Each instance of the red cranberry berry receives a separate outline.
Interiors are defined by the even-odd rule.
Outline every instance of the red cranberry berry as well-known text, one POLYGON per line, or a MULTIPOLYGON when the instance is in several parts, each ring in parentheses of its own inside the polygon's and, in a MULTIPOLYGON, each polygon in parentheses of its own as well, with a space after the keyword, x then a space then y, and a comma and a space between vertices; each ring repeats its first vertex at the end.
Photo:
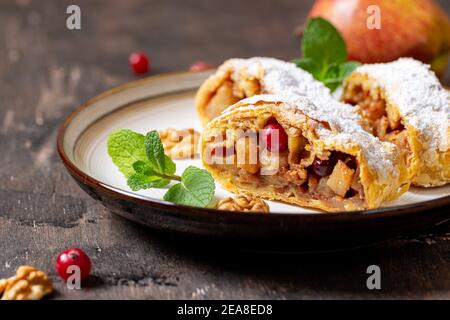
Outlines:
POLYGON ((279 123, 275 122, 271 122, 265 126, 262 134, 264 142, 266 146, 269 151, 278 152, 283 152, 287 150, 288 146, 288 137, 284 129, 279 123), (278 139, 276 139, 276 135, 278 135, 278 139))
POLYGON ((59 254, 56 260, 56 270, 61 277, 66 280, 74 273, 67 270, 71 266, 78 266, 80 269, 80 276, 81 280, 86 278, 89 274, 91 270, 91 263, 90 259, 84 251, 78 248, 71 248, 66 250, 59 254))
POLYGON ((312 164, 312 168, 315 174, 316 174, 321 177, 323 177, 331 174, 332 172, 336 161, 332 160, 333 159, 327 160, 322 160, 318 158, 315 158, 312 164))
POLYGON ((137 74, 142 74, 147 73, 150 69, 150 65, 149 60, 146 54, 142 52, 135 52, 130 55, 129 59, 129 63, 132 70, 137 74))
POLYGON ((204 61, 197 61, 190 66, 189 70, 195 72, 203 71, 206 70, 214 68, 212 65, 204 61))

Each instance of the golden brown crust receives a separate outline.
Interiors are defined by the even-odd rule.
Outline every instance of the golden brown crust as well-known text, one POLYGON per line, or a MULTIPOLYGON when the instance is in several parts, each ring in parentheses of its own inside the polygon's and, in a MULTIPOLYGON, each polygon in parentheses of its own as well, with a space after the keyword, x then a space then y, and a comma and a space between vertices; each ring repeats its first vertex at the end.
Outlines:
POLYGON ((238 81, 231 80, 234 71, 232 63, 226 63, 220 67, 217 72, 205 81, 199 89, 196 95, 196 108, 202 125, 206 125, 210 120, 216 117, 229 106, 246 97, 252 96, 261 93, 261 85, 260 80, 246 73, 241 73, 238 81))
MULTIPOLYGON (((392 99, 388 89, 365 73, 354 72, 346 81, 344 85, 343 100, 350 102, 362 99, 356 95, 365 95, 366 99, 372 99, 374 94, 379 94, 383 103, 384 115, 391 122, 397 121, 401 126, 402 136, 390 134, 381 134, 374 122, 368 121, 369 126, 368 130, 372 132, 383 141, 389 141, 395 143, 401 151, 407 165, 409 178, 413 185, 425 187, 441 186, 450 182, 450 148, 444 151, 436 147, 430 147, 429 138, 425 138, 421 131, 412 124, 407 117, 403 115, 400 106, 392 99)), ((368 110, 360 105, 356 105, 356 109, 365 119, 369 119, 368 110)), ((448 139, 450 140, 450 126, 447 130, 448 139)))

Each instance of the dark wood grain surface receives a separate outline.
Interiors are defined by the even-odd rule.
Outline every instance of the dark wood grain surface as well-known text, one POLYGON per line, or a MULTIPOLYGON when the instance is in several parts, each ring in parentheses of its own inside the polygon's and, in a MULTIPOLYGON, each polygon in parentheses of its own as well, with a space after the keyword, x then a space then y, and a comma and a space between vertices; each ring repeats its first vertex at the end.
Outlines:
MULTIPOLYGON (((162 1, 129 0, 125 1, 59 1, 1 0, 0 8, 0 279, 12 275, 17 267, 29 263, 49 273, 58 291, 52 298, 84 299, 123 298, 153 299, 180 298, 283 298, 450 298, 450 225, 445 225, 423 234, 395 240, 369 248, 337 253, 297 255, 238 252, 163 235, 115 216, 84 194, 65 171, 55 151, 56 132, 65 117, 78 105, 106 89, 135 79, 128 69, 127 59, 130 52, 141 49, 152 55, 153 74, 186 69, 194 60, 206 60, 217 65, 228 57, 271 56, 287 60, 299 55, 299 43, 293 33, 295 26, 303 21, 312 1, 289 0, 285 1, 162 1), (92 275, 82 290, 68 290, 54 272, 54 261, 59 251, 72 246, 84 248, 92 258, 94 267, 92 275), (82 31, 70 31, 65 28, 66 7, 75 2, 82 9, 82 31), (366 268, 372 264, 380 265, 382 273, 382 290, 370 291, 366 288, 366 268)), ((450 2, 442 1, 449 12, 450 2)), ((450 84, 448 71, 445 83, 450 84)))

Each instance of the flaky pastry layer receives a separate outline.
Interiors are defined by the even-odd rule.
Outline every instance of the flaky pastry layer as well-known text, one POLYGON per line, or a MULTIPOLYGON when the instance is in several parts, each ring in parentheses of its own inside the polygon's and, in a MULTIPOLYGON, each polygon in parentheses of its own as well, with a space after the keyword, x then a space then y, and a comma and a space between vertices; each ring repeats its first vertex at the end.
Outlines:
POLYGON ((383 64, 366 65, 359 68, 345 81, 342 99, 346 102, 355 105, 355 109, 367 122, 369 131, 382 140, 396 144, 404 157, 407 164, 410 179, 413 185, 427 187, 446 185, 450 180, 450 94, 440 85, 439 81, 426 65, 412 59, 401 59, 395 62, 383 64))
POLYGON ((271 58, 259 57, 254 57, 247 59, 230 59, 226 61, 218 68, 217 72, 206 80, 199 89, 196 96, 196 104, 197 112, 202 123, 204 125, 217 116, 228 107, 242 99, 254 96, 260 94, 274 94, 278 95, 283 94, 304 95, 314 99, 323 99, 327 97, 331 99, 331 93, 322 83, 314 79, 311 74, 297 67, 295 64, 271 58))

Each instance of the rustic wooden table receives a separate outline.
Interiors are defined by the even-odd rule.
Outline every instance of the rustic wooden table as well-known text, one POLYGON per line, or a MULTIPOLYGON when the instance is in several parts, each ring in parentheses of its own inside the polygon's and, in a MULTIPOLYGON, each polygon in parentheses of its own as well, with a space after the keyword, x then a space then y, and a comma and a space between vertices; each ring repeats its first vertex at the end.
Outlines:
MULTIPOLYGON (((349 252, 300 255, 281 255, 232 252, 185 242, 181 239, 165 236, 113 215, 83 193, 66 172, 55 151, 56 132, 64 118, 79 104, 106 89, 135 79, 128 69, 127 59, 130 52, 141 48, 152 56, 153 74, 186 69, 194 60, 206 60, 217 64, 229 57, 268 56, 289 59, 299 55, 299 44, 293 33, 294 26, 303 21, 312 1, 289 0, 285 1, 166 1, 162 0, 92 1, 60 1, 2 0, 0 7, 0 278, 11 276, 19 265, 30 264, 49 272, 58 292, 53 297, 58 299, 151 298, 159 299, 176 298, 281 298, 450 298, 450 225, 445 225, 425 234, 396 240, 373 247, 349 252), (54 259, 60 251, 71 246, 83 247, 93 259, 94 270, 83 290, 68 290, 54 272, 54 259), (67 6, 75 2, 82 8, 82 31, 69 31, 65 25, 67 6), (366 288, 366 267, 372 264, 380 265, 382 273, 382 290, 370 291, 366 288)), ((442 0, 446 7, 450 12, 450 2, 442 0)), ((446 83, 450 83, 448 71, 446 83)))

